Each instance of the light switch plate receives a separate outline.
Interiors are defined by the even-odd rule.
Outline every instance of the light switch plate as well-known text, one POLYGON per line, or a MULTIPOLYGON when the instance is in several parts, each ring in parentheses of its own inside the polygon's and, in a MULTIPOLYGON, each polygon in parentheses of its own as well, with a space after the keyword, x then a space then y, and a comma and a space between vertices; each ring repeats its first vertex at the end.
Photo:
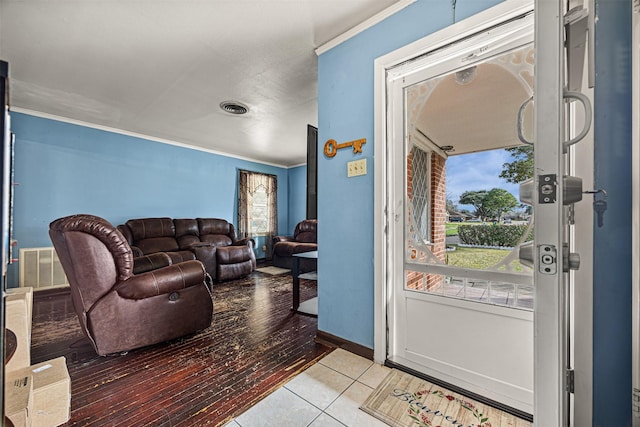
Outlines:
POLYGON ((366 167, 366 159, 351 161, 347 163, 347 177, 353 177, 357 176, 366 175, 367 172, 366 167))

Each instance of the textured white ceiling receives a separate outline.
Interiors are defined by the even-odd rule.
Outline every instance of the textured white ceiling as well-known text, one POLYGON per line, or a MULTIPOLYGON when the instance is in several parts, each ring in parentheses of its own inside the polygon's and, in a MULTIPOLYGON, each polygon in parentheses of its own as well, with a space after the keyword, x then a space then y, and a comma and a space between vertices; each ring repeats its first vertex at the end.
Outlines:
MULTIPOLYGON (((520 49, 503 54, 468 69, 471 73, 466 82, 459 80, 454 72, 427 80, 416 85, 409 90, 409 111, 414 112, 411 118, 415 123, 415 127, 434 144, 440 147, 447 145, 455 148, 448 154, 455 155, 515 146, 520 144, 517 131, 518 115, 520 107, 532 96, 534 81, 534 46, 528 45, 520 49)), ((531 140, 533 127, 533 107, 529 104, 524 110, 522 123, 524 136, 531 140)))
POLYGON ((176 142, 232 155, 285 166, 297 165, 306 162, 306 124, 317 125, 317 56, 313 50, 394 4, 399 0, 79 0, 0 0, 0 58, 10 63, 11 106, 176 142), (249 106, 249 114, 237 117, 221 111, 218 104, 227 100, 237 100, 249 106))

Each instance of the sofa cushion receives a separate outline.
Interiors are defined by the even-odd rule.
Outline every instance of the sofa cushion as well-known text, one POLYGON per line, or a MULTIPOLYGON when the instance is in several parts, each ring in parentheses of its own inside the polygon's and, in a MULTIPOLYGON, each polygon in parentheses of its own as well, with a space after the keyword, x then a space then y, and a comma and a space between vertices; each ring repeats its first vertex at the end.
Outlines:
POLYGON ((230 235, 230 226, 229 222, 223 219, 213 218, 197 218, 200 236, 212 234, 215 235, 230 235))
POLYGON ((227 246, 225 247, 219 247, 217 250, 217 257, 218 265, 225 264, 231 264, 240 263, 251 259, 251 249, 247 246, 227 246))
POLYGON ((317 220, 304 220, 298 223, 295 228, 294 233, 293 240, 304 243, 317 243, 317 220))
POLYGON ((248 260, 241 263, 233 264, 226 264, 218 265, 217 272, 217 280, 222 281, 236 278, 245 276, 251 273, 255 268, 250 260, 248 260))
POLYGON ((136 245, 145 255, 158 252, 168 252, 180 250, 178 244, 174 237, 157 237, 155 238, 150 238, 142 240, 136 242, 136 245))
POLYGON ((201 241, 204 242, 210 243, 218 247, 222 247, 231 245, 233 243, 231 238, 229 236, 216 234, 210 234, 208 235, 204 235, 200 236, 201 241))
POLYGON ((175 236, 178 237, 190 235, 193 236, 199 236, 199 232, 198 223, 195 219, 174 219, 175 231, 175 236))
POLYGON ((316 233, 314 230, 313 232, 309 231, 304 231, 306 232, 301 232, 296 236, 296 240, 299 242, 306 243, 316 243, 316 233))
POLYGON ((185 250, 190 249, 192 245, 196 244, 200 242, 199 233, 198 222, 194 219, 175 219, 174 221, 176 233, 176 238, 180 249, 185 250))
POLYGON ((162 218, 153 218, 135 219, 127 221, 126 223, 131 230, 134 242, 138 242, 145 239, 161 237, 175 237, 175 229, 173 221, 171 218, 164 217, 162 218))

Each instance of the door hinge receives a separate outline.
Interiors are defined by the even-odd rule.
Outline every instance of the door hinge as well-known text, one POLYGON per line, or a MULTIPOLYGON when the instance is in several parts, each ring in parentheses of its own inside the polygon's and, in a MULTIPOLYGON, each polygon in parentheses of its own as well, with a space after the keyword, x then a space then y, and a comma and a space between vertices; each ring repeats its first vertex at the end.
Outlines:
POLYGON ((570 393, 574 393, 575 387, 575 371, 572 369, 570 369, 565 371, 565 391, 569 392, 570 393))

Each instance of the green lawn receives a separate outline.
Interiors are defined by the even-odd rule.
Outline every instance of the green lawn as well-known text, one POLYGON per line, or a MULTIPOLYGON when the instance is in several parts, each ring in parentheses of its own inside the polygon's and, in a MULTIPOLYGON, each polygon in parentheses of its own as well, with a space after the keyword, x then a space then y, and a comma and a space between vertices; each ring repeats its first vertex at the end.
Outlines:
MULTIPOLYGON (((447 265, 468 268, 484 269, 493 266, 509 254, 509 251, 505 250, 495 249, 475 248, 461 247, 457 246, 455 251, 451 251, 447 252, 447 265)), ((512 265, 515 271, 521 272, 525 270, 523 267, 518 261, 514 261, 512 265)))
POLYGON ((450 236, 457 235, 458 233, 458 227, 460 223, 447 223, 446 226, 446 236, 450 236))

